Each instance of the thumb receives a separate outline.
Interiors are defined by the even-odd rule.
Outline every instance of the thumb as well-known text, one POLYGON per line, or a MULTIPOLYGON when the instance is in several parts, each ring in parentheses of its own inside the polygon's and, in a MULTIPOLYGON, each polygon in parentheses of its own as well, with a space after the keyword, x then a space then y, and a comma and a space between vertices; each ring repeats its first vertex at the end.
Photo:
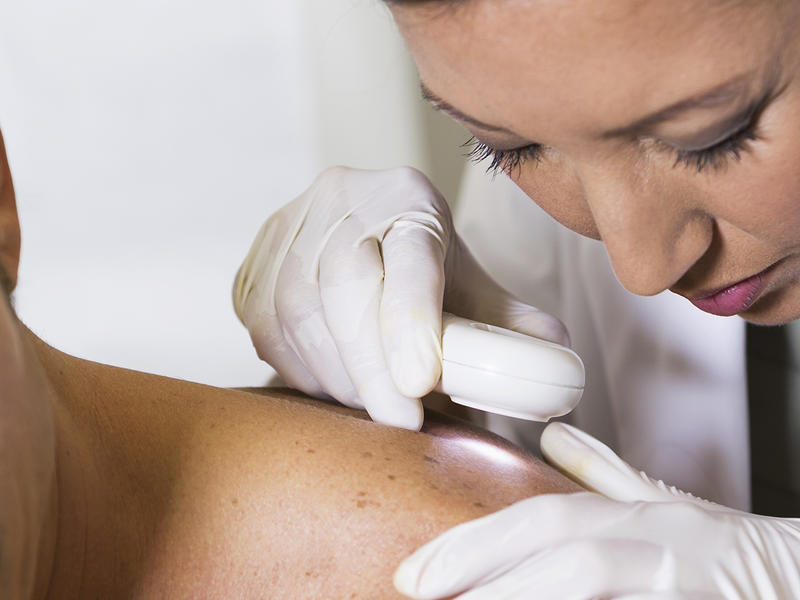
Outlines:
POLYGON ((668 488, 663 483, 653 481, 645 474, 634 469, 607 446, 591 436, 580 430, 564 423, 556 422, 547 426, 542 434, 540 443, 542 454, 548 462, 588 489, 601 494, 611 499, 625 502, 644 501, 662 502, 678 500, 677 496, 686 499, 691 497, 673 488, 668 488))
POLYGON ((461 239, 456 236, 448 251, 445 266, 446 281, 445 296, 445 310, 453 314, 525 334, 569 347, 571 343, 566 328, 559 319, 523 302, 497 283, 481 266, 461 239))

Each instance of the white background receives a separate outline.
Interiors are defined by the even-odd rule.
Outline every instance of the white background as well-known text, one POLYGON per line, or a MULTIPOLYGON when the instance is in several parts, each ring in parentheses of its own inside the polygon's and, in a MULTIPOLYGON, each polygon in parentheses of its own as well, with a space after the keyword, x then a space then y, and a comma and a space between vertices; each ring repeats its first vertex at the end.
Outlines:
POLYGON ((461 137, 421 108, 415 73, 385 8, 376 0, 141 0, 133 3, 104 0, 3 0, 0 18, 0 120, 13 173, 23 233, 23 255, 16 304, 22 320, 46 341, 72 354, 102 362, 223 386, 260 385, 272 372, 254 356, 245 330, 235 319, 230 300, 231 279, 265 216, 302 191, 322 168, 335 163, 374 168, 410 163, 427 171, 446 192, 453 194, 461 163, 456 146, 461 137))

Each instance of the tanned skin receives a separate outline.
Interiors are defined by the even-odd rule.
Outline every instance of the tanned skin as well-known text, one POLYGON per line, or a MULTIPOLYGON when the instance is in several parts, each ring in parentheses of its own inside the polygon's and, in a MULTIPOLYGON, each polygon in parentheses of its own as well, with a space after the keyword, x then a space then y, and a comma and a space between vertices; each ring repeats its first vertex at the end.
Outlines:
POLYGON ((6 293, 0 301, 0 477, 4 491, 0 499, 0 597, 12 599, 43 598, 393 598, 392 573, 400 561, 420 545, 458 523, 491 513, 513 502, 539 493, 576 491, 578 487, 509 442, 462 423, 429 413, 421 433, 385 427, 369 421, 364 413, 311 400, 287 390, 225 390, 108 366, 71 357, 46 344, 16 319, 8 296, 15 282, 19 255, 19 230, 10 173, 4 152, 0 152, 0 262, 6 293))

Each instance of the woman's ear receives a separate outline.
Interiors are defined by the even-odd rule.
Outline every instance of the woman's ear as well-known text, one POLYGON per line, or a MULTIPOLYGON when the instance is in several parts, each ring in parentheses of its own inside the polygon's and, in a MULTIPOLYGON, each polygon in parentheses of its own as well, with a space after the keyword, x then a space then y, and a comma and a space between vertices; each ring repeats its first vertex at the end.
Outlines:
POLYGON ((1 132, 0 133, 0 266, 9 280, 7 284, 10 292, 16 285, 20 253, 20 230, 15 198, 15 194, 9 165, 1 132))

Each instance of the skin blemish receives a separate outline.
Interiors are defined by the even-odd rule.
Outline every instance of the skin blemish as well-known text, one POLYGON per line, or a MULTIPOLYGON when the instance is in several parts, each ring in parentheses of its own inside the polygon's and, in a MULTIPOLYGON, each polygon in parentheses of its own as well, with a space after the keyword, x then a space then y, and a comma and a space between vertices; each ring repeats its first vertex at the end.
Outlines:
POLYGON ((233 498, 231 501, 231 504, 235 506, 238 505, 238 500, 237 498, 233 498))
POLYGON ((367 451, 362 453, 362 458, 372 458, 373 456, 373 454, 372 453, 367 451))
POLYGON ((388 479, 393 481, 397 478, 395 477, 397 476, 390 474, 386 476, 388 477, 388 479))
POLYGON ((363 491, 361 491, 356 494, 360 497, 363 497, 367 495, 367 492, 363 491))
POLYGON ((485 506, 483 503, 479 502, 474 502, 473 505, 474 506, 478 508, 485 508, 485 506))
POLYGON ((314 454, 315 452, 315 450, 313 449, 307 449, 307 453, 314 454))
POLYGON ((429 463, 435 464, 439 464, 439 461, 434 458, 427 455, 425 455, 424 458, 425 461, 429 463))

